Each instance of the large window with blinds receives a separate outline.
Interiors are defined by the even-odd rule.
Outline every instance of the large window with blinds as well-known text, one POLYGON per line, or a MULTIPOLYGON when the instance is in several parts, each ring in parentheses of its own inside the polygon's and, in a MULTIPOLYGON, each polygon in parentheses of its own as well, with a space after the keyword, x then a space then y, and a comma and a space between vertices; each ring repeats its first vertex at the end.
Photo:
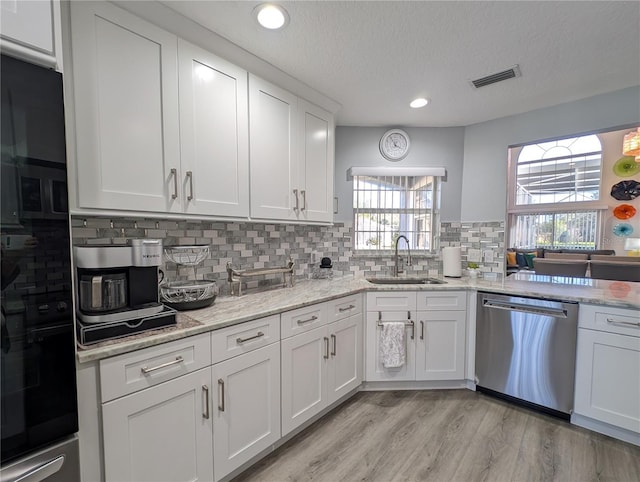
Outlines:
POLYGON ((526 248, 542 247, 596 249, 599 240, 602 206, 599 205, 601 180, 602 148, 598 135, 587 135, 528 145, 510 149, 509 218, 509 243, 511 247, 526 248))
POLYGON ((353 191, 355 251, 384 252, 394 250, 396 241, 400 235, 407 236, 412 251, 432 252, 437 249, 439 226, 440 175, 419 175, 419 170, 407 171, 416 175, 394 175, 397 169, 385 176, 383 171, 353 175, 353 191))

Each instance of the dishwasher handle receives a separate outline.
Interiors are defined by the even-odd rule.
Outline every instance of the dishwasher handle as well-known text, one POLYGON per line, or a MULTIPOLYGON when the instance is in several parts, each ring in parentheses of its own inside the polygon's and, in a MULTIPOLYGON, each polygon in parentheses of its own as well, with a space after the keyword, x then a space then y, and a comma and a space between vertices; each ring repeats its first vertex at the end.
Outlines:
POLYGON ((532 305, 492 299, 485 299, 483 302, 483 307, 511 311, 515 311, 540 315, 549 316, 557 318, 567 318, 567 310, 547 307, 540 307, 532 305))

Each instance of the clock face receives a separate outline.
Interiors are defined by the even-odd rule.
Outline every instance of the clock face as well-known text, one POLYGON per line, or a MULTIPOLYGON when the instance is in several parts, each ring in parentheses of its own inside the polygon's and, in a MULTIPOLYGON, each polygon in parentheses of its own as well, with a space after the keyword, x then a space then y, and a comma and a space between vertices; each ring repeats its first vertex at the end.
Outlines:
POLYGON ((382 137, 380 141, 380 150, 383 156, 389 160, 396 161, 403 159, 408 154, 410 143, 408 135, 403 130, 395 129, 386 132, 382 137))

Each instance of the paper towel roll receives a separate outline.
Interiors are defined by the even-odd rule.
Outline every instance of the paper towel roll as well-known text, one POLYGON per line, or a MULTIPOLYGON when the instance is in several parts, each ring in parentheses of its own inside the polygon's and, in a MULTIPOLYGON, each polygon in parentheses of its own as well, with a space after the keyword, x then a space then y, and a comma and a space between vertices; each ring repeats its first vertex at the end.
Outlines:
POLYGON ((454 277, 458 278, 461 277, 461 247, 444 247, 442 251, 443 267, 443 275, 446 277, 454 277))

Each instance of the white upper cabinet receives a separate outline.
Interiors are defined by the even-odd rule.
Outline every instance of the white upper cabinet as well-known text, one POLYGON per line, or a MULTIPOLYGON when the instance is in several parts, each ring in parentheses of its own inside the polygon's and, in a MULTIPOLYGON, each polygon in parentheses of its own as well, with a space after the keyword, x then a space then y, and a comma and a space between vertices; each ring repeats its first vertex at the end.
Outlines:
POLYGON ((247 217, 249 213, 249 182, 247 87, 247 72, 194 45, 178 40, 179 70, 180 136, 183 204, 185 213, 247 217))
POLYGON ((249 81, 250 138, 251 200, 251 216, 257 218, 295 220, 300 203, 297 183, 298 173, 296 159, 296 145, 297 96, 250 74, 249 81))
POLYGON ((334 164, 334 133, 335 129, 333 116, 322 109, 299 98, 298 108, 302 133, 299 145, 299 181, 301 201, 299 215, 299 219, 311 221, 318 221, 331 222, 333 218, 334 164))
POLYGON ((3 0, 0 4, 0 45, 3 52, 8 54, 36 64, 61 70, 61 59, 57 58, 61 48, 60 25, 60 5, 58 0, 3 0))
POLYGON ((179 142, 177 64, 177 37, 111 4, 100 2, 71 2, 74 85, 75 90, 77 187, 79 207, 88 208, 172 212, 181 210, 179 172, 179 142))
POLYGON ((250 74, 249 83, 251 199, 251 216, 257 218, 312 221, 317 222, 332 222, 333 216, 334 121, 330 113, 280 88, 250 74))
POLYGON ((244 70, 108 2, 71 2, 71 47, 73 63, 73 94, 75 113, 75 156, 71 148, 70 162, 75 164, 75 182, 71 182, 72 210, 78 213, 84 210, 127 211, 328 223, 333 220, 334 115, 278 87, 249 74, 244 70))

